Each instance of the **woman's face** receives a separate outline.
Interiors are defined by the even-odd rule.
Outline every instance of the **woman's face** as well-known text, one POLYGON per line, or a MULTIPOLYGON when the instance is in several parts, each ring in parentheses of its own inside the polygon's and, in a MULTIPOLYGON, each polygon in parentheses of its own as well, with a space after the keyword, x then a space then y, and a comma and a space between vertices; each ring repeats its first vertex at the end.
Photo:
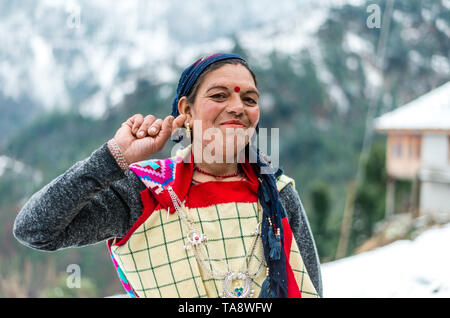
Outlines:
POLYGON ((193 129, 194 143, 199 140, 198 127, 196 124, 201 123, 202 146, 204 147, 217 137, 212 137, 211 133, 221 133, 223 142, 222 154, 231 154, 235 155, 241 151, 248 143, 251 138, 258 123, 260 114, 258 102, 258 92, 251 74, 243 65, 237 63, 235 64, 226 64, 206 75, 198 90, 193 107, 187 106, 185 102, 181 102, 187 107, 183 110, 188 115, 187 120, 193 129), (235 121, 240 122, 237 124, 230 124, 229 121, 235 121), (237 138, 240 133, 241 137, 237 138))

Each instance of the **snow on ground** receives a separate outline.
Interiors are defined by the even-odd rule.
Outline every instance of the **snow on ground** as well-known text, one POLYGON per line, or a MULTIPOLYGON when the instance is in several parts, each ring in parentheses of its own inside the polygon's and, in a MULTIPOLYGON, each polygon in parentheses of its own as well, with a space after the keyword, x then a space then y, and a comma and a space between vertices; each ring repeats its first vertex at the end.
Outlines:
POLYGON ((403 297, 407 298, 450 297, 450 223, 440 227, 436 227, 426 231, 413 240, 401 240, 377 249, 322 265, 322 273, 324 297, 331 298, 362 298, 403 297))

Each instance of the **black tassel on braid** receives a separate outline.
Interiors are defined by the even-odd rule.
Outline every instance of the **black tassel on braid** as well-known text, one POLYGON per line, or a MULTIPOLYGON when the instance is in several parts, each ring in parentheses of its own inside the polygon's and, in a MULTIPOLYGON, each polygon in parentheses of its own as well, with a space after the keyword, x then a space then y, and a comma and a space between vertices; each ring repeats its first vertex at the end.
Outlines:
MULTIPOLYGON (((261 232, 265 259, 268 267, 268 275, 262 286, 259 297, 264 298, 287 298, 286 260, 284 250, 284 235, 282 223, 282 219, 287 215, 279 199, 276 183, 276 177, 284 173, 281 168, 276 171, 265 161, 259 149, 247 144, 247 150, 250 158, 256 158, 256 162, 252 164, 258 177, 260 184, 258 190, 258 198, 263 209, 261 232), (262 173, 263 167, 272 171, 272 173, 262 173)), ((254 159, 248 161, 254 162, 254 159)))

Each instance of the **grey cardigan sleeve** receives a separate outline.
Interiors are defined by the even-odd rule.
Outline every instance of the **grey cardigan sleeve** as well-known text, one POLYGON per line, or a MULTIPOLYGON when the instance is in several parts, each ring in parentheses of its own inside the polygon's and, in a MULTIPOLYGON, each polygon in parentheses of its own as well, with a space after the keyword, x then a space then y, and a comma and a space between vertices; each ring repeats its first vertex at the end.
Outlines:
POLYGON ((76 163, 64 173, 56 178, 33 195, 22 208, 15 219, 13 233, 18 241, 31 248, 48 251, 53 251, 70 247, 77 247, 94 244, 115 237, 123 237, 142 213, 142 205, 140 193, 146 187, 131 170, 122 171, 111 154, 106 142, 87 158, 76 163))
POLYGON ((320 262, 316 246, 306 213, 297 191, 291 184, 289 184, 279 192, 281 202, 286 211, 289 223, 303 259, 305 266, 313 284, 320 297, 323 297, 322 279, 321 274, 320 262))

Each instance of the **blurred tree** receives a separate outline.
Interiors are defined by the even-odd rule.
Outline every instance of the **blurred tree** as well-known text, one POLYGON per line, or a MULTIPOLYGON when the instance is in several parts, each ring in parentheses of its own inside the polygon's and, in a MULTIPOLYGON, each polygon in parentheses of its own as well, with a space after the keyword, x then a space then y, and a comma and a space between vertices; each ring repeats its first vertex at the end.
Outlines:
POLYGON ((380 140, 374 143, 365 168, 363 182, 357 190, 354 205, 354 214, 348 254, 352 254, 352 251, 373 235, 374 230, 376 223, 384 219, 385 213, 385 206, 386 184, 387 180, 385 166, 385 143, 380 140))
POLYGON ((325 183, 320 181, 316 181, 311 187, 310 192, 310 199, 312 207, 311 220, 310 222, 316 243, 319 255, 329 255, 330 251, 327 250, 327 243, 329 236, 328 234, 327 223, 330 211, 331 203, 330 191, 329 186, 325 183))

